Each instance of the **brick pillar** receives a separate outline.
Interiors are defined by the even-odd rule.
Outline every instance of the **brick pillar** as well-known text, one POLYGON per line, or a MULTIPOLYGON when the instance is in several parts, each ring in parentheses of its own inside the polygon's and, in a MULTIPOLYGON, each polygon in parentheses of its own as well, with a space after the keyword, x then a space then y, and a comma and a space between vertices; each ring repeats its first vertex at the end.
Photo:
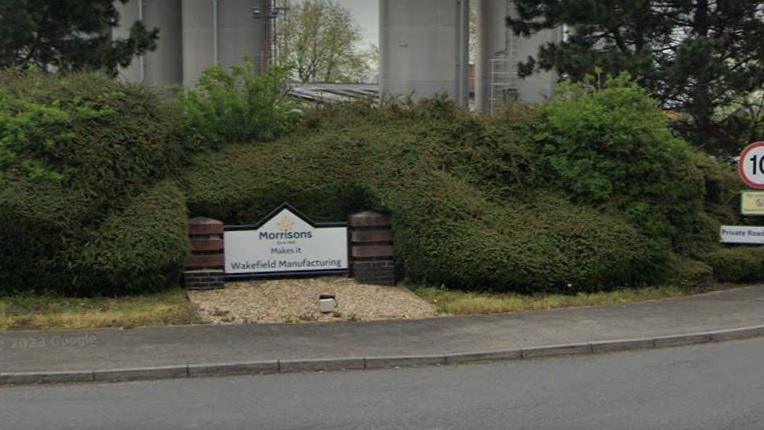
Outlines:
POLYGON ((351 274, 358 282, 363 283, 381 285, 394 285, 396 280, 391 226, 389 218, 382 214, 370 211, 366 211, 349 216, 351 260, 351 274))
POLYGON ((223 235, 224 227, 222 222, 210 218, 198 217, 189 220, 189 230, 191 253, 186 262, 184 276, 184 286, 189 289, 215 289, 224 287, 224 246, 223 235))

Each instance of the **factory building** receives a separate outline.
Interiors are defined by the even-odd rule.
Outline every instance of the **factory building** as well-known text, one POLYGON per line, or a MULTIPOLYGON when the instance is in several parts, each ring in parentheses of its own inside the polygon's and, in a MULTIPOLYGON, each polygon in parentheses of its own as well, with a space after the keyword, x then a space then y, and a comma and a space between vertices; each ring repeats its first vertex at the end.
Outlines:
MULTIPOLYGON (((227 66, 239 63, 244 55, 253 59, 260 72, 274 59, 272 47, 279 15, 274 0, 131 0, 124 4, 117 2, 121 17, 121 25, 114 30, 114 37, 123 37, 136 20, 142 20, 148 28, 160 28, 160 37, 157 50, 139 58, 121 72, 123 79, 159 86, 178 84, 193 85, 204 69, 213 64, 227 66)), ((469 102, 469 0, 379 0, 381 66, 379 93, 383 96, 411 96, 421 98, 444 94, 465 105, 469 102)), ((534 54, 542 43, 558 41, 562 34, 561 30, 545 31, 530 38, 517 37, 506 25, 505 18, 514 13, 514 2, 510 0, 477 0, 477 16, 478 28, 475 82, 475 109, 481 111, 494 111, 501 103, 517 100, 534 103, 552 95, 556 79, 553 73, 542 73, 523 79, 517 76, 517 63, 534 54)))

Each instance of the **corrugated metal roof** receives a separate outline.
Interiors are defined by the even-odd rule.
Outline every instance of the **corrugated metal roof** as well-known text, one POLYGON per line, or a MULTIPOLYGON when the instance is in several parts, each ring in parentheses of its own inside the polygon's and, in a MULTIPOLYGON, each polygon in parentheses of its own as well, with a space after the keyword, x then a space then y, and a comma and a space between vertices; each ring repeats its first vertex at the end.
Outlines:
POLYGON ((308 101, 320 103, 326 103, 343 102, 366 98, 376 99, 379 95, 379 86, 376 84, 294 84, 290 92, 291 96, 308 101))

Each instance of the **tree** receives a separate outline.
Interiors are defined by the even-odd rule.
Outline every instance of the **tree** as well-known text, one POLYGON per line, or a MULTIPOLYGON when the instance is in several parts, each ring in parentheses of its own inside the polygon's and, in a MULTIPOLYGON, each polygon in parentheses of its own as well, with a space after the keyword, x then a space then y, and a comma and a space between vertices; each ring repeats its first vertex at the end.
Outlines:
MULTIPOLYGON (((1 0, 0 5, 0 67, 17 66, 23 68, 37 68, 44 71, 92 70, 101 69, 114 75, 118 66, 128 66, 134 56, 155 49, 158 36, 158 29, 148 30, 138 21, 131 27, 129 39, 112 40, 109 29, 118 26, 119 16, 113 0, 1 0)), ((118 0, 125 3, 129 0, 118 0)))
POLYGON ((302 2, 295 2, 284 0, 282 4, 288 12, 279 25, 279 63, 292 65, 300 82, 362 82, 370 72, 370 59, 374 54, 358 52, 356 46, 361 38, 361 29, 353 19, 349 11, 331 0, 306 0, 302 2))
POLYGON ((720 110, 734 101, 743 99, 764 85, 764 2, 760 0, 516 0, 517 15, 506 20, 516 34, 527 36, 543 30, 565 26, 568 36, 561 41, 542 46, 535 57, 530 57, 518 67, 522 77, 540 70, 555 70, 568 79, 581 80, 596 69, 603 71, 605 76, 627 71, 646 87, 668 108, 677 110, 687 118, 682 126, 690 140, 707 149, 722 152, 734 151, 722 127, 726 118, 719 118, 720 110))
POLYGON ((367 75, 377 75, 373 78, 378 80, 379 76, 378 72, 381 66, 381 52, 378 45, 372 44, 362 55, 366 62, 367 66, 367 75))

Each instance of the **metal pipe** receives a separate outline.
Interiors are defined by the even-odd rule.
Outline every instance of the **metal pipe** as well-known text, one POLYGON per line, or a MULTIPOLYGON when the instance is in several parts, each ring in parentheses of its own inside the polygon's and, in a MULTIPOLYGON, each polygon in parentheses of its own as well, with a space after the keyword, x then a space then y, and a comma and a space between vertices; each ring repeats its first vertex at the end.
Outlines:
POLYGON ((280 31, 278 23, 279 16, 282 12, 286 14, 288 7, 284 6, 279 6, 278 0, 269 0, 269 28, 270 32, 269 36, 270 50, 269 54, 270 58, 270 64, 276 65, 280 63, 278 41, 280 36, 279 31, 280 31))
POLYGON ((213 50, 213 61, 215 65, 220 65, 219 50, 219 0, 212 0, 213 12, 212 22, 213 50))
POLYGON ((465 106, 469 103, 469 85, 468 81, 469 65, 469 0, 457 0, 457 44, 456 44, 458 64, 456 90, 456 102, 465 106))
POLYGON ((388 52, 387 39, 384 35, 384 27, 387 23, 385 14, 386 10, 385 5, 383 0, 378 0, 378 23, 379 33, 378 40, 380 60, 379 65, 378 86, 379 84, 379 96, 380 102, 384 101, 388 93, 388 89, 386 85, 386 80, 384 78, 388 73, 385 69, 389 59, 387 58, 388 52))
POLYGON ((272 13, 271 17, 272 21, 272 27, 273 31, 271 44, 272 50, 272 63, 275 65, 279 63, 278 52, 278 37, 279 33, 278 22, 278 17, 279 9, 276 0, 272 0, 272 13))

